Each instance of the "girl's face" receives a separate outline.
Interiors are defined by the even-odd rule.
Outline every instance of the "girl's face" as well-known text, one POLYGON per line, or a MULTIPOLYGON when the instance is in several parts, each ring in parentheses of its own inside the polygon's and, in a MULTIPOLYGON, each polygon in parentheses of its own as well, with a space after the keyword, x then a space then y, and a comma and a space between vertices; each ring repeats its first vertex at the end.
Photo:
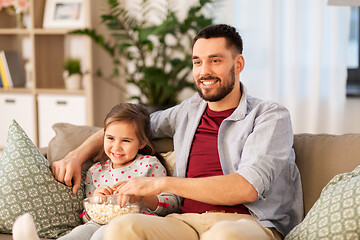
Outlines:
POLYGON ((146 144, 140 141, 140 140, 137 136, 134 124, 128 121, 115 121, 107 126, 104 136, 104 148, 105 154, 109 157, 112 162, 113 168, 118 168, 123 167, 131 163, 132 160, 137 156, 138 150, 143 148, 146 144))

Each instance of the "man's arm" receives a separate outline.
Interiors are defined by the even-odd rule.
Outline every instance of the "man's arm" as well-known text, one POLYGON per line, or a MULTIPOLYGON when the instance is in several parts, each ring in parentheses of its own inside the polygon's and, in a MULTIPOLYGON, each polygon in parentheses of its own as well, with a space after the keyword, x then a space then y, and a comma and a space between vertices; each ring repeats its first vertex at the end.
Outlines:
POLYGON ((187 198, 206 203, 217 205, 234 205, 256 201, 258 197, 258 194, 254 187, 244 178, 240 175, 236 173, 231 174, 204 178, 190 178, 168 177, 146 178, 134 178, 127 182, 119 189, 114 193, 142 196, 150 196, 159 194, 162 192, 167 192, 175 194, 181 197, 187 198))
POLYGON ((179 196, 192 199, 197 201, 215 205, 236 205, 256 201, 258 197, 257 191, 255 189, 247 180, 237 173, 232 173, 232 174, 201 178, 178 178, 174 177, 166 179, 164 186, 166 188, 163 192, 170 192, 179 196))
POLYGON ((73 193, 76 193, 80 187, 81 179, 81 166, 84 162, 90 158, 95 156, 100 150, 102 146, 103 140, 103 129, 97 132, 91 136, 77 148, 66 155, 62 160, 56 161, 52 164, 52 170, 55 177, 60 182, 64 183, 68 186, 73 186, 73 193))

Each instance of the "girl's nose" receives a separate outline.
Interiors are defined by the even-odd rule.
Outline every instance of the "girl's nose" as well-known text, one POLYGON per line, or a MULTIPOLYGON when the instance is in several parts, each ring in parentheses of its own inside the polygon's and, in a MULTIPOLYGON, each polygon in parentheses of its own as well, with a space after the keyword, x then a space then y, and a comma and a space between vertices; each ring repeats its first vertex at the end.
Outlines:
POLYGON ((118 150, 122 150, 122 146, 120 142, 115 142, 113 145, 113 149, 118 150))

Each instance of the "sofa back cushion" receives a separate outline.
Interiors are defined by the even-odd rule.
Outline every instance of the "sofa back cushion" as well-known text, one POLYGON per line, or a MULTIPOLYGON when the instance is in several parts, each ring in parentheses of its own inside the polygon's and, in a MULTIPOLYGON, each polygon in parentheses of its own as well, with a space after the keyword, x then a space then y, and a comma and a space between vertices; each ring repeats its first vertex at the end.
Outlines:
MULTIPOLYGON (((101 129, 98 127, 73 125, 68 123, 55 123, 52 127, 56 134, 54 138, 50 141, 47 150, 47 158, 51 165, 55 161, 59 160, 65 157, 69 152, 73 150, 79 146, 88 138, 93 134, 101 129)), ((91 166, 92 162, 88 161, 82 166, 83 170, 87 170, 91 166)))
MULTIPOLYGON (((351 171, 360 164, 360 134, 331 135, 327 134, 296 134, 294 138, 294 147, 296 155, 296 162, 299 168, 301 175, 303 187, 305 212, 306 214, 319 197, 322 189, 335 175, 342 173, 351 171)), ((56 123, 53 127, 57 135, 50 141, 48 149, 48 159, 51 163, 64 157, 70 151, 77 147, 91 135, 101 128, 86 126, 78 126, 66 123, 56 123)), ((157 139, 153 141, 156 149, 161 153, 163 153, 168 163, 172 168, 174 164, 173 144, 171 138, 165 139, 157 139)), ((83 167, 84 171, 93 163, 89 161, 83 167)))
POLYGON ((328 135, 330 134, 297 134, 294 138, 294 148, 296 156, 296 163, 301 174, 303 188, 305 215, 319 197, 322 190, 333 177, 338 174, 351 171, 360 164, 360 134, 328 135))

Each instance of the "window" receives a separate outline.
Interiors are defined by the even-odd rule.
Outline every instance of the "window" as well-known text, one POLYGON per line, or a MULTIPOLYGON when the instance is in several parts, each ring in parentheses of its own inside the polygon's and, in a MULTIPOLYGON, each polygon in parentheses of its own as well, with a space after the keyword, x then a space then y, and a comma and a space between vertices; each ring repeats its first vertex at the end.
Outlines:
POLYGON ((348 47, 348 52, 347 56, 348 56, 347 62, 348 68, 348 76, 346 90, 347 97, 360 97, 360 40, 359 36, 360 24, 360 7, 351 7, 351 16, 350 35, 348 47))

